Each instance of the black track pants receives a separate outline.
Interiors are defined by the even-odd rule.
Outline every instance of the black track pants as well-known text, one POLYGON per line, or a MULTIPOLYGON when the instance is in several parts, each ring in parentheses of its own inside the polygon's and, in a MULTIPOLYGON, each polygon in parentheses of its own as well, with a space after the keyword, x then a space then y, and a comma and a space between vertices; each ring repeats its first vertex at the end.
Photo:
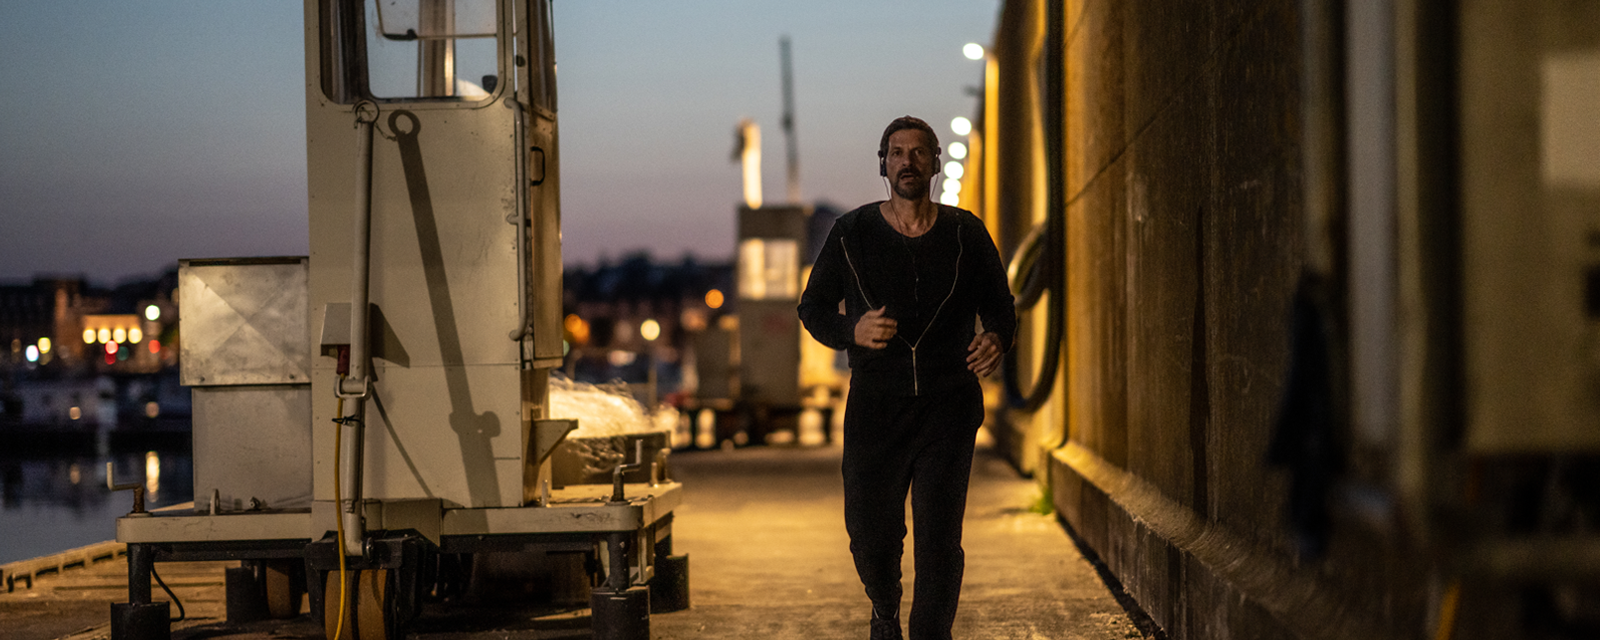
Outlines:
POLYGON ((851 390, 846 409, 842 471, 845 496, 845 520, 855 564, 866 591, 876 609, 887 614, 897 612, 902 593, 900 566, 905 535, 905 497, 911 490, 916 577, 909 623, 909 640, 949 640, 963 577, 962 526, 976 431, 983 419, 982 391, 975 381, 946 392, 916 397, 888 396, 851 390))

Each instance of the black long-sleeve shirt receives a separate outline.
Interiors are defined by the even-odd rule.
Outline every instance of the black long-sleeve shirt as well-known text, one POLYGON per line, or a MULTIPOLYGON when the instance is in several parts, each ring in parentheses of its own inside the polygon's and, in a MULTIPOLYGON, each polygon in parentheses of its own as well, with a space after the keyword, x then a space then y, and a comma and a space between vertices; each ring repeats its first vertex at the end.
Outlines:
POLYGON ((983 330, 998 334, 1002 353, 1012 347, 1016 323, 1014 303, 998 252, 983 223, 970 212, 939 204, 935 224, 923 235, 913 238, 900 234, 884 219, 878 202, 861 207, 838 218, 812 271, 798 307, 799 318, 810 333, 825 346, 848 351, 854 388, 895 395, 922 395, 944 391, 975 376, 967 367, 968 347, 976 334, 974 319, 982 320, 983 330), (897 333, 884 349, 871 349, 854 344, 854 328, 864 313, 879 308, 898 323, 897 333))

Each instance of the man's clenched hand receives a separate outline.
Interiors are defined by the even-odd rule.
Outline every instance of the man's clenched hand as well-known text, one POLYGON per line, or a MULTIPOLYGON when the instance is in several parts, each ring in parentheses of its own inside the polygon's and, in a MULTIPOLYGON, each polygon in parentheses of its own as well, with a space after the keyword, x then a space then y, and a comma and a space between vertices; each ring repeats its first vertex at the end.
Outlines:
POLYGON ((887 346, 887 342, 897 334, 897 323, 894 319, 883 317, 885 308, 881 308, 872 310, 863 315, 856 325, 854 332, 854 340, 856 344, 872 349, 881 349, 887 346))

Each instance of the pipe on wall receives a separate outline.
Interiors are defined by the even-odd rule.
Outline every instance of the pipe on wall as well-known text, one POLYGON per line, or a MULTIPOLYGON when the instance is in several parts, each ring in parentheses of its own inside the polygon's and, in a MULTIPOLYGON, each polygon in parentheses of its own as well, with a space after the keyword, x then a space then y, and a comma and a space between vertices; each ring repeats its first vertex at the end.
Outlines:
POLYGON ((345 504, 339 504, 340 516, 344 523, 344 555, 360 555, 365 531, 361 516, 356 506, 360 499, 360 488, 363 430, 359 416, 363 415, 364 401, 370 391, 368 327, 369 323, 370 245, 372 154, 373 133, 379 110, 374 102, 364 101, 355 105, 358 151, 358 172, 352 256, 349 376, 340 379, 337 390, 339 397, 354 401, 352 415, 359 419, 344 421, 341 425, 338 438, 349 438, 349 446, 343 447, 343 459, 335 462, 346 470, 340 477, 345 504))

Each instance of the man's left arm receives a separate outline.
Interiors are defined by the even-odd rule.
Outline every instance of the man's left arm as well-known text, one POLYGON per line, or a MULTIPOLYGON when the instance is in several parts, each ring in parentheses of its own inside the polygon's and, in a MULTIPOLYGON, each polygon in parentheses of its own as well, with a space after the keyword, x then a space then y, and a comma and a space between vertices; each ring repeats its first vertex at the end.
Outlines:
POLYGON ((975 337, 969 346, 968 367, 981 377, 989 375, 998 365, 1000 356, 1009 351, 1013 344, 1017 321, 1013 298, 998 251, 984 226, 977 224, 977 230, 983 238, 976 263, 977 271, 975 279, 977 283, 978 311, 985 332, 975 337))

